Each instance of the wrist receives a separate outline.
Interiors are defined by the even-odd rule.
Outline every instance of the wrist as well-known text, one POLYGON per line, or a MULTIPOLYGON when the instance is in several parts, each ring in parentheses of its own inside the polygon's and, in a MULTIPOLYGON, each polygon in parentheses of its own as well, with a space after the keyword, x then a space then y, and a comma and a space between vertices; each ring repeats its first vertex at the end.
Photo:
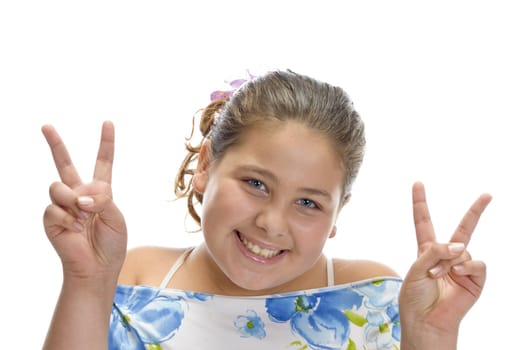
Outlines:
POLYGON ((73 274, 65 274, 61 290, 43 349, 107 349, 108 333, 111 310, 118 278, 110 278, 106 275, 102 276, 80 277, 73 274))
POLYGON ((118 264, 111 264, 103 266, 96 264, 84 266, 80 266, 76 263, 69 263, 62 261, 62 267, 63 277, 64 281, 70 281, 73 283, 83 284, 87 285, 101 283, 105 283, 117 281, 122 267, 122 263, 118 264))
POLYGON ((62 290, 63 292, 67 292, 71 291, 72 293, 95 299, 112 301, 113 299, 118 279, 118 273, 98 274, 90 276, 83 276, 75 274, 64 273, 63 279, 62 290))
POLYGON ((420 326, 406 327, 402 326, 401 343, 400 341, 401 350, 457 350, 458 331, 442 331, 435 329, 431 329, 424 326, 420 326))

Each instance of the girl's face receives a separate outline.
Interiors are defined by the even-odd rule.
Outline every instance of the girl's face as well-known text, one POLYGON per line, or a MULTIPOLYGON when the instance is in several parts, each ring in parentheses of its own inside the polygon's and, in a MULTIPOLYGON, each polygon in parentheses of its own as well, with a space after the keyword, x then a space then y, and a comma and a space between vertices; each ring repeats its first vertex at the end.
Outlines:
POLYGON ((335 235, 335 222, 341 206, 343 175, 341 162, 331 143, 320 133, 295 122, 286 122, 267 127, 254 127, 245 132, 240 143, 230 147, 221 159, 211 164, 206 161, 207 155, 202 154, 194 182, 195 189, 203 194, 202 211, 202 228, 210 257, 230 281, 239 287, 249 290, 266 290, 279 287, 298 278, 314 266, 320 257, 326 239, 335 235))

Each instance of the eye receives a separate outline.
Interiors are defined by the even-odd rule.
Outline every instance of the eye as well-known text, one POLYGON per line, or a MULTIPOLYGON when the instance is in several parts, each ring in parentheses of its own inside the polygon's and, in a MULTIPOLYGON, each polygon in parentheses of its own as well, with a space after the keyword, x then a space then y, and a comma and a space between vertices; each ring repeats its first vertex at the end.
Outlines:
POLYGON ((246 180, 245 180, 250 186, 255 188, 261 191, 267 191, 265 184, 261 181, 256 179, 248 179, 246 180))
POLYGON ((306 198, 302 198, 297 201, 297 203, 301 206, 308 208, 315 209, 319 209, 319 207, 315 202, 311 200, 306 198))

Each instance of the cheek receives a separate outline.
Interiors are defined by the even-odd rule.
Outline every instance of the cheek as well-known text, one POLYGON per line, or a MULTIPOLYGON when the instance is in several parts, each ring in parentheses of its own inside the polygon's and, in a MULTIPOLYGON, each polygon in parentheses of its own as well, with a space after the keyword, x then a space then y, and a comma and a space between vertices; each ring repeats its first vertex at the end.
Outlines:
POLYGON ((216 186, 219 184, 211 184, 204 193, 202 210, 203 216, 202 218, 203 228, 206 223, 220 223, 239 220, 247 216, 256 211, 254 203, 248 199, 247 193, 234 184, 227 182, 220 186, 216 186))
POLYGON ((310 219, 300 218, 294 220, 291 226, 293 228, 293 232, 295 232, 295 238, 302 241, 307 243, 312 242, 325 241, 328 237, 332 229, 333 225, 333 221, 325 217, 323 218, 308 218, 310 219))

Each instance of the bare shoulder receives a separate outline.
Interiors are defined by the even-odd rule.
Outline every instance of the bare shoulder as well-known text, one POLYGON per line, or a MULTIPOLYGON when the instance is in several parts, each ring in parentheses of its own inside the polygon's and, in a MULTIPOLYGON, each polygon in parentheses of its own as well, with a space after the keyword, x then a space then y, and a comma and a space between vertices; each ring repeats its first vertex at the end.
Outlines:
POLYGON ((378 277, 399 277, 396 271, 384 264, 375 261, 367 260, 357 260, 333 259, 334 270, 335 284, 343 284, 378 277))
POLYGON ((127 253, 123 266, 121 270, 118 283, 126 285, 143 285, 158 286, 175 261, 187 248, 172 248, 152 246, 144 246, 130 249, 127 253))

